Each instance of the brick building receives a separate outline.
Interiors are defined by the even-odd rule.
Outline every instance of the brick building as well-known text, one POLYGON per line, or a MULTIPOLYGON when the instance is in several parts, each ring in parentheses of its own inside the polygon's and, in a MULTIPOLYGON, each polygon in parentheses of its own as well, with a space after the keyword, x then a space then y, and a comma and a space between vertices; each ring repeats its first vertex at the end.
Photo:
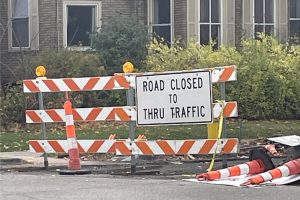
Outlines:
POLYGON ((282 42, 300 43, 300 0, 1 0, 1 14, 0 29, 1 49, 0 53, 1 79, 2 83, 13 80, 17 69, 22 70, 21 62, 25 54, 33 54, 46 49, 69 48, 67 49, 85 50, 90 48, 89 34, 101 27, 101 23, 110 17, 118 15, 125 16, 134 15, 148 26, 150 32, 154 32, 171 42, 178 38, 187 41, 193 39, 202 44, 206 44, 212 40, 216 41, 218 46, 222 44, 227 45, 238 45, 241 38, 255 37, 255 32, 264 32, 275 36, 282 42))

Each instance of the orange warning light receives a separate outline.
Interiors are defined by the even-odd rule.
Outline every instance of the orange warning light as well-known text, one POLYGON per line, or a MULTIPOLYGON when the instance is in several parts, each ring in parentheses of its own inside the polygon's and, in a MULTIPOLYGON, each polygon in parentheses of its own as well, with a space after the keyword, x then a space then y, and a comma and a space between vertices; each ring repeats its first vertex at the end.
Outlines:
POLYGON ((126 73, 132 73, 134 71, 134 67, 132 63, 130 62, 126 62, 125 64, 124 62, 123 68, 123 72, 126 73))
POLYGON ((35 72, 36 76, 40 77, 44 77, 46 73, 46 70, 44 66, 40 65, 41 66, 37 66, 35 72))

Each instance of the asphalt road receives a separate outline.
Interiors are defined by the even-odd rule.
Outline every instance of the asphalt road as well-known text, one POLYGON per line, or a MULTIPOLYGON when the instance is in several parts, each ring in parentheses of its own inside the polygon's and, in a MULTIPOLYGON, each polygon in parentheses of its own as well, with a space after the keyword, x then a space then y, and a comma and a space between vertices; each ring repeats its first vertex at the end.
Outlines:
POLYGON ((62 176, 54 173, 8 173, 6 172, 1 174, 0 184, 1 200, 51 200, 62 200, 66 199, 75 200, 104 199, 115 200, 154 200, 159 199, 170 200, 189 200, 191 199, 204 200, 208 199, 213 200, 217 199, 226 200, 228 199, 233 200, 256 200, 260 199, 273 200, 294 200, 299 199, 300 193, 300 186, 267 186, 260 188, 240 188, 228 186, 211 185, 207 184, 189 182, 177 179, 160 179, 153 177, 144 177, 140 176, 126 177, 103 175, 66 176, 62 176))

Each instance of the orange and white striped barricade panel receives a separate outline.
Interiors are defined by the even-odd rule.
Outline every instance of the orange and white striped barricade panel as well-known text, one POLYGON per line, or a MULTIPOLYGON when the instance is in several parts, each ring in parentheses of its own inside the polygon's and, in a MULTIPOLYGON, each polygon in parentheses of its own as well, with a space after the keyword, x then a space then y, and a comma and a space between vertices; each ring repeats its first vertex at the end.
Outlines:
POLYGON ((213 114, 214 118, 219 118, 221 114, 222 110, 223 109, 223 116, 227 118, 232 117, 238 117, 238 115, 237 102, 235 101, 231 102, 225 102, 224 106, 224 110, 222 107, 222 104, 220 103, 214 103, 213 106, 213 114))
MULTIPOLYGON (((135 87, 135 78, 134 80, 135 74, 129 75, 119 75, 103 77, 95 77, 73 78, 49 79, 39 79, 23 80, 23 87, 24 93, 50 92, 57 92, 80 91, 108 90, 123 89, 128 89, 131 87, 135 87)), ((237 80, 236 73, 236 65, 231 65, 233 66, 228 66, 212 68, 209 70, 212 70, 212 82, 215 83, 220 82, 233 81, 237 80)))
MULTIPOLYGON (((136 121, 136 112, 134 106, 125 106, 121 107, 108 107, 86 108, 73 108, 73 115, 74 121, 125 121, 123 122, 132 121, 136 121)), ((37 123, 58 122, 65 122, 65 117, 63 109, 51 109, 47 110, 26 110, 26 123, 37 123)))
POLYGON ((216 153, 226 154, 230 154, 237 153, 238 149, 238 138, 230 138, 228 139, 220 139, 219 141, 215 139, 186 140, 166 140, 144 141, 135 141, 133 142, 129 141, 125 141, 121 143, 116 144, 116 151, 117 155, 132 155, 130 154, 139 155, 181 155, 192 154, 197 155, 202 154, 204 155, 209 154, 213 154, 216 150, 216 153))
MULTIPOLYGON (((136 106, 123 106, 121 107, 107 107, 85 108, 74 108, 73 113, 74 121, 121 121, 125 122, 130 121, 136 121, 136 106)), ((51 109, 47 110, 26 110, 26 123, 39 123, 60 122, 65 122, 65 117, 63 109, 51 109)), ((226 102, 225 107, 223 112, 225 117, 238 117, 237 108, 237 102, 226 102)), ((214 118, 219 118, 221 111, 221 103, 214 103, 213 110, 214 118)))
POLYGON ((80 91, 85 91, 104 90, 127 89, 134 86, 134 81, 133 77, 125 76, 109 76, 105 77, 97 77, 75 78, 49 79, 47 79, 39 80, 41 79, 23 80, 23 87, 24 93, 48 92, 57 92, 80 91))
MULTIPOLYGON (((68 144, 67 140, 30 140, 29 142, 29 146, 30 152, 43 153, 67 153, 68 151, 68 144)), ((115 153, 115 140, 77 140, 77 145, 80 153, 115 153)))
POLYGON ((235 81, 237 80, 236 65, 233 65, 229 66, 217 67, 213 68, 212 75, 212 82, 215 83, 220 82, 235 81))

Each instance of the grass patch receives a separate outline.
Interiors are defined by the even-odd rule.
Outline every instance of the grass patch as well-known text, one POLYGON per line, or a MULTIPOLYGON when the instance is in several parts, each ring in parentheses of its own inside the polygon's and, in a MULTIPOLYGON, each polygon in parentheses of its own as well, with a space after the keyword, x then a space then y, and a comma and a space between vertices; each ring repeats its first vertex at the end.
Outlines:
MULTIPOLYGON (((252 121, 240 120, 238 121, 227 121, 226 126, 226 131, 227 137, 237 137, 243 139, 248 139, 263 138, 275 136, 292 135, 300 135, 300 120, 279 121, 275 120, 267 121, 252 121)), ((163 126, 141 127, 137 127, 136 135, 143 134, 150 140, 159 139, 192 139, 207 138, 207 130, 206 125, 190 125, 186 126, 180 125, 182 126, 163 126)), ((77 139, 107 139, 110 134, 116 134, 117 139, 124 138, 128 138, 128 124, 124 123, 100 123, 92 122, 86 123, 76 123, 76 129, 77 139)), ((39 129, 39 125, 34 125, 32 126, 26 126, 25 130, 4 131, 0 132, 0 151, 17 151, 28 150, 28 140, 42 139, 42 137, 39 129)), ((54 126, 47 125, 47 135, 48 139, 66 139, 64 127, 62 124, 54 126)))

